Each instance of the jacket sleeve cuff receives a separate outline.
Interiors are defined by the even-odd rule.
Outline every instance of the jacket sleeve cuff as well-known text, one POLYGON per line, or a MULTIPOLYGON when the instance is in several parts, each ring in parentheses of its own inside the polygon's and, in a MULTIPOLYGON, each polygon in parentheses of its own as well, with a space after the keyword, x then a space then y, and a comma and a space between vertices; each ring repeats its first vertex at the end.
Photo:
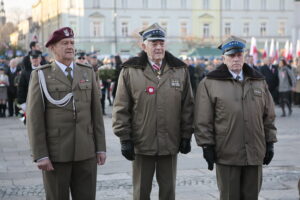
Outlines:
POLYGON ((131 138, 129 134, 125 134, 119 137, 120 139, 120 141, 130 140, 131 138))

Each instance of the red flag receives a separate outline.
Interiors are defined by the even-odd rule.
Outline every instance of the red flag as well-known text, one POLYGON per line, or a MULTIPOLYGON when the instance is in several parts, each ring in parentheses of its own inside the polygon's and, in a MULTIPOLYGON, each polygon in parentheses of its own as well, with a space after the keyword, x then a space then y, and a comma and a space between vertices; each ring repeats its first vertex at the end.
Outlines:
POLYGON ((256 40, 253 36, 251 39, 250 52, 249 54, 252 56, 253 56, 253 60, 255 65, 257 64, 258 51, 257 50, 256 44, 256 40))
POLYGON ((268 57, 268 40, 266 40, 265 43, 262 57, 263 59, 267 57, 268 57))

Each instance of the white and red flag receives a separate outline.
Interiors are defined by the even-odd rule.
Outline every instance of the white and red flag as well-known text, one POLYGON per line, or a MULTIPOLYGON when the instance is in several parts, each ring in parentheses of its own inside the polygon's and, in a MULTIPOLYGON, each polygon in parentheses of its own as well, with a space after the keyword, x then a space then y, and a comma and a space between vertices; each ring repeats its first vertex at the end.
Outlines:
POLYGON ((289 40, 287 40, 284 47, 284 58, 287 59, 288 59, 289 51, 289 40))
POLYGON ((269 53, 269 57, 272 59, 272 63, 275 59, 275 45, 274 47, 275 43, 274 45, 274 39, 271 40, 271 41, 269 53))
POLYGON ((255 66, 257 63, 258 53, 256 45, 256 41, 255 37, 253 37, 251 38, 250 53, 249 53, 252 57, 253 55, 253 59, 255 66))
POLYGON ((268 40, 266 40, 265 43, 263 52, 262 57, 263 59, 268 57, 268 40))
POLYGON ((288 56, 287 60, 293 60, 293 46, 292 41, 289 46, 289 49, 288 56))
POLYGON ((274 60, 278 61, 279 59, 280 50, 279 47, 279 43, 280 42, 276 41, 276 45, 275 54, 274 60))
POLYGON ((297 40, 296 51, 296 56, 299 57, 300 57, 300 40, 297 40))

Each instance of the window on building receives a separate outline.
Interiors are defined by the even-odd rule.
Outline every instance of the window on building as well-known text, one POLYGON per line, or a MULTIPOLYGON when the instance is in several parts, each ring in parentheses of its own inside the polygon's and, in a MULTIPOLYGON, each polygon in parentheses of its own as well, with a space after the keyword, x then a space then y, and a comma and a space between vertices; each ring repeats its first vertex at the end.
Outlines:
POLYGON ((121 3, 122 8, 127 8, 127 0, 122 0, 121 3))
POLYGON ((281 10, 285 10, 285 0, 280 0, 279 3, 279 9, 281 10))
POLYGON ((128 22, 122 22, 121 25, 122 36, 125 37, 129 36, 128 35, 128 22))
POLYGON ((161 7, 162 9, 166 9, 167 7, 167 0, 161 0, 161 7))
POLYGON ((225 35, 230 35, 231 33, 231 23, 225 23, 225 30, 224 31, 225 35))
POLYGON ((187 35, 187 23, 185 22, 181 22, 180 27, 180 33, 182 37, 188 36, 187 35))
POLYGON ((244 23, 243 28, 243 35, 245 36, 249 36, 249 31, 250 33, 249 27, 249 23, 244 23))
POLYGON ((187 1, 185 0, 181 0, 181 8, 186 9, 187 7, 187 1))
POLYGON ((100 8, 100 0, 93 0, 93 8, 100 8))
POLYGON ((71 8, 75 8, 75 0, 70 0, 69 3, 69 7, 71 8))
POLYGON ((244 0, 244 10, 249 10, 249 0, 244 0))
POLYGON ((230 10, 231 8, 231 0, 225 0, 225 8, 226 10, 230 10))
POLYGON ((144 9, 148 8, 148 0, 143 0, 143 7, 144 9))
POLYGON ((203 0, 203 9, 209 9, 209 0, 203 0))
POLYGON ((285 36, 285 32, 286 28, 285 26, 285 22, 279 22, 278 35, 281 36, 285 36))
POLYGON ((161 22, 161 26, 167 33, 168 23, 164 21, 165 22, 161 22))
POLYGON ((101 35, 101 22, 99 21, 93 21, 92 23, 91 32, 91 36, 94 37, 100 37, 101 35))
POLYGON ((261 10, 266 10, 266 0, 261 0, 261 10))
POLYGON ((203 24, 203 36, 204 38, 208 38, 210 35, 210 24, 203 24))
POLYGON ((150 22, 143 22, 142 27, 144 28, 142 30, 146 29, 147 27, 148 29, 149 23, 150 22))
POLYGON ((266 24, 264 21, 262 24, 261 22, 260 29, 260 35, 262 36, 266 36, 266 30, 267 32, 266 24))

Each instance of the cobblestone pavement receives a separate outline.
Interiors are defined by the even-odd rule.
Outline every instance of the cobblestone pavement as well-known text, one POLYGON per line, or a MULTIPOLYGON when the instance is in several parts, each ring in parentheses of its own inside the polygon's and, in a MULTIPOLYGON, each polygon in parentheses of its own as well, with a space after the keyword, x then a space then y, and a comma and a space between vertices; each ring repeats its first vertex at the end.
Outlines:
MULTIPOLYGON (((44 192, 42 181, 41 173, 32 162, 30 156, 30 152, 26 130, 24 125, 16 118, 7 118, 5 119, 0 119, 0 199, 5 200, 39 200, 44 199, 44 192)), ((278 130, 278 138, 279 142, 275 144, 275 156, 270 166, 264 167, 264 176, 262 188, 259 200, 299 200, 297 185, 300 175, 300 158, 298 153, 300 141, 300 108, 294 108, 293 116, 284 118, 277 117, 276 124, 278 130)), ((107 146, 107 153, 108 157, 107 162, 104 166, 98 167, 97 184, 97 199, 106 200, 127 200, 132 199, 131 163, 123 158, 120 153, 120 146, 118 138, 113 134, 111 126, 111 114, 104 117, 106 128, 107 146)), ((207 170, 207 166, 202 156, 202 151, 193 140, 192 152, 186 155, 180 154, 178 158, 178 171, 177 178, 176 199, 183 200, 213 200, 218 199, 218 193, 215 175, 215 171, 212 172, 207 170)), ((158 199, 158 187, 156 181, 153 181, 152 199, 158 199)), ((107 107, 107 114, 111 112, 111 107, 107 107)), ((280 113, 277 107, 276 112, 279 117, 280 113)))

